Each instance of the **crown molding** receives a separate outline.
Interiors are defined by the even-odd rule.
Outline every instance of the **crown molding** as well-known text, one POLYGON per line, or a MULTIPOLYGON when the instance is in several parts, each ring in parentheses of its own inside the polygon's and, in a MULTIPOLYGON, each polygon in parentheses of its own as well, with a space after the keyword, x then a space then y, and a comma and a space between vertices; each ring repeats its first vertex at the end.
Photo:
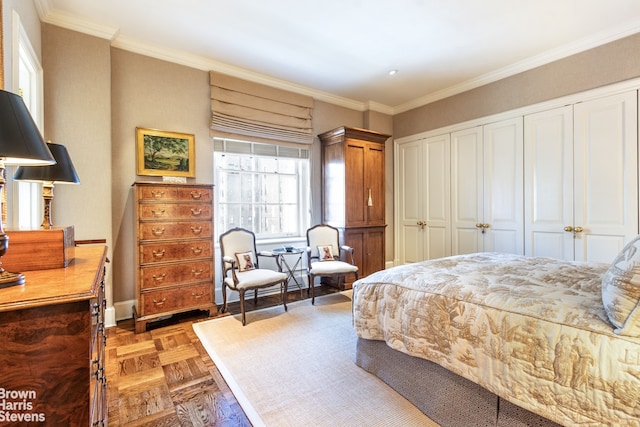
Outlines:
POLYGON ((419 98, 404 104, 393 107, 394 114, 405 112, 445 98, 453 96, 500 80, 570 56, 605 44, 640 32, 640 20, 625 27, 619 27, 612 31, 602 32, 591 37, 571 43, 499 69, 478 77, 419 98))
POLYGON ((275 78, 201 56, 178 51, 119 35, 119 29, 86 21, 73 15, 55 10, 51 4, 51 0, 33 0, 41 20, 46 23, 109 40, 112 46, 143 55, 205 71, 214 71, 262 84, 309 96, 317 100, 359 111, 374 111, 390 115, 397 114, 421 107, 430 103, 468 91, 561 59, 640 32, 640 20, 627 26, 598 34, 580 41, 565 45, 461 83, 426 95, 396 106, 389 106, 373 101, 358 101, 275 78))

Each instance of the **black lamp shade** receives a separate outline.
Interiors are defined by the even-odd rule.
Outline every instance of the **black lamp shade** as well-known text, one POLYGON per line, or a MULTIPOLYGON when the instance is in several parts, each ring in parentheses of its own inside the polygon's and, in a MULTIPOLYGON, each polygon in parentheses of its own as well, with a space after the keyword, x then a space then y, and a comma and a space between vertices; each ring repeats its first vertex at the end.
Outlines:
POLYGON ((44 166, 21 166, 17 168, 13 178, 16 180, 39 181, 48 181, 66 183, 80 183, 79 179, 67 150, 64 145, 48 142, 46 144, 56 161, 56 164, 44 166))
POLYGON ((0 90, 0 156, 6 164, 27 165, 37 165, 52 164, 56 161, 48 148, 40 132, 21 97, 11 92, 0 90))

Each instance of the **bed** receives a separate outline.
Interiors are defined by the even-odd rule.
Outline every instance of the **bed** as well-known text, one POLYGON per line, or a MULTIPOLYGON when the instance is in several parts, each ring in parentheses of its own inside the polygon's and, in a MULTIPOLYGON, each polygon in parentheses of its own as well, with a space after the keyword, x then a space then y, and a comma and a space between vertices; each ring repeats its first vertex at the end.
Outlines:
POLYGON ((630 242, 611 265, 494 253, 467 254, 394 267, 358 280, 353 285, 353 320, 358 339, 356 364, 379 376, 442 425, 594 425, 639 426, 640 420, 640 238, 630 242))

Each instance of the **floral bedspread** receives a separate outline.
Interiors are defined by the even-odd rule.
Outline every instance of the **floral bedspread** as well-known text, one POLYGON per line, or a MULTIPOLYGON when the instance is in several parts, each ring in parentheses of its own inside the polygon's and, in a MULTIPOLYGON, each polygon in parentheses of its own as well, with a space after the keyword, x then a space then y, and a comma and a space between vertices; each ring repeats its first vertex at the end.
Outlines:
POLYGON ((389 346, 410 355, 430 360, 482 386, 517 405, 564 425, 601 425, 640 426, 640 339, 615 335, 602 305, 601 281, 608 264, 572 262, 546 258, 493 253, 478 253, 426 261, 387 269, 356 281, 353 286, 354 325, 359 338, 386 341, 389 346))

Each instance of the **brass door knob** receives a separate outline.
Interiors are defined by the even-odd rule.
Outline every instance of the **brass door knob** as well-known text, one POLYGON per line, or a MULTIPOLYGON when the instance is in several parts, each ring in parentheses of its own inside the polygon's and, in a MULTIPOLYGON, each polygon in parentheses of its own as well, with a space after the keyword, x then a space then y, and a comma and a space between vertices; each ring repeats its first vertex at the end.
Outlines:
POLYGON ((579 226, 577 226, 572 230, 576 233, 578 233, 583 232, 583 228, 579 226))
POLYGON ((565 228, 564 226, 564 231, 569 232, 573 232, 574 230, 572 226, 566 226, 565 228))

